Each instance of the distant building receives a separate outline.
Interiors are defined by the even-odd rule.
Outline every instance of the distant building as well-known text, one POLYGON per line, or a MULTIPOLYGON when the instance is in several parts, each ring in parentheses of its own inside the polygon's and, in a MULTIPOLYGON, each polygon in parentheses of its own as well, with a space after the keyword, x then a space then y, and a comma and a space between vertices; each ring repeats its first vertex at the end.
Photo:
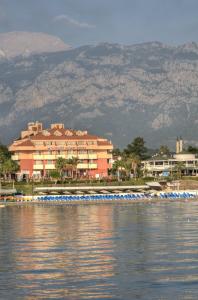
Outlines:
POLYGON ((111 142, 104 138, 88 134, 88 132, 79 130, 65 129, 63 124, 51 124, 51 129, 43 129, 42 123, 37 122, 33 123, 28 123, 27 130, 21 131, 21 137, 10 145, 9 149, 12 153, 12 159, 18 162, 20 168, 20 172, 18 175, 22 177, 40 177, 47 176, 51 170, 55 170, 55 161, 60 157, 67 159, 75 157, 78 158, 77 168, 79 177, 86 176, 90 178, 100 178, 108 176, 108 171, 112 166, 112 154, 113 146, 111 142))
POLYGON ((144 161, 142 161, 142 169, 146 177, 147 176, 163 176, 165 177, 170 175, 175 172, 177 172, 177 166, 180 165, 182 174, 186 176, 197 176, 198 174, 198 160, 195 156, 194 154, 190 154, 180 153, 181 154, 176 154, 171 158, 165 158, 156 156, 151 159, 144 161))
POLYGON ((183 141, 181 137, 178 139, 177 137, 176 144, 176 154, 173 155, 169 157, 165 156, 167 155, 162 156, 158 155, 154 156, 150 159, 145 161, 142 161, 142 171, 144 172, 145 176, 163 176, 165 177, 177 172, 178 168, 178 165, 181 170, 181 173, 186 176, 197 176, 198 174, 198 159, 195 154, 188 153, 184 151, 183 150, 183 141))

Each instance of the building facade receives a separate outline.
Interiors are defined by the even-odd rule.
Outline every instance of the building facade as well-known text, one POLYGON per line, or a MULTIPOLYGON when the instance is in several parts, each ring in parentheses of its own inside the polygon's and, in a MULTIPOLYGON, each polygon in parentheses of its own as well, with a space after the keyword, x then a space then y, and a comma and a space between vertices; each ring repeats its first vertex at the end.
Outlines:
POLYGON ((60 157, 67 159, 73 158, 77 158, 77 172, 79 177, 100 178, 108 176, 108 171, 112 166, 112 154, 113 146, 111 142, 106 139, 97 136, 91 135, 86 131, 66 129, 64 128, 64 124, 51 124, 50 129, 43 129, 42 123, 37 122, 33 123, 28 123, 27 130, 22 131, 19 139, 14 141, 10 146, 8 150, 12 152, 12 159, 19 163, 20 168, 19 177, 44 177, 48 175, 50 171, 55 169, 56 160, 60 157))
POLYGON ((179 167, 183 175, 190 176, 197 176, 198 174, 198 159, 194 154, 186 153, 179 153, 174 155, 170 158, 164 158, 154 157, 151 159, 144 161, 142 161, 142 169, 145 176, 163 176, 165 177, 177 172, 177 171, 179 167))

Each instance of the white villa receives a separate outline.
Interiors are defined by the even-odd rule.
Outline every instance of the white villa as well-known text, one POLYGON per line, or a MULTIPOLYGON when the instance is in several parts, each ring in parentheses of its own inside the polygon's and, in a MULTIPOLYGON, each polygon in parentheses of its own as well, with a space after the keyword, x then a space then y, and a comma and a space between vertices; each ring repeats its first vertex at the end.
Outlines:
POLYGON ((198 158, 196 158, 195 154, 187 153, 183 152, 183 141, 177 139, 176 146, 176 154, 169 158, 168 159, 165 155, 160 157, 156 155, 151 159, 144 161, 142 161, 142 169, 144 173, 145 176, 155 176, 153 177, 162 176, 168 176, 174 173, 175 171, 176 173, 179 167, 183 175, 188 176, 198 176, 198 158))

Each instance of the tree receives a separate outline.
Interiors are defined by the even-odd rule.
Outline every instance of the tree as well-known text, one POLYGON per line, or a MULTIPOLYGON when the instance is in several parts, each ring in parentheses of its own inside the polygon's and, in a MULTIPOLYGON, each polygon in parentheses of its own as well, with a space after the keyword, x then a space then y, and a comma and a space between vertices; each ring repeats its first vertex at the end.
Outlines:
POLYGON ((126 175, 127 170, 127 166, 126 161, 125 161, 122 159, 118 160, 113 163, 112 169, 112 173, 114 174, 118 174, 117 175, 118 182, 121 178, 121 176, 122 178, 124 174, 126 175))
POLYGON ((170 151, 167 145, 161 145, 158 152, 160 155, 164 155, 169 156, 170 155, 170 151))
POLYGON ((184 162, 178 162, 174 167, 173 171, 176 171, 176 177, 177 179, 181 179, 182 177, 182 169, 183 171, 185 167, 184 162))
POLYGON ((53 180, 54 178, 55 183, 55 185, 60 177, 60 173, 56 170, 51 170, 49 174, 49 175, 53 180))
POLYGON ((139 156, 135 154, 131 153, 127 158, 126 156, 126 162, 127 168, 131 175, 132 172, 133 174, 133 175, 136 179, 137 175, 138 168, 140 165, 140 163, 141 161, 139 156))
POLYGON ((70 171, 72 179, 74 178, 74 174, 75 172, 77 178, 77 169, 78 159, 77 157, 73 157, 69 159, 65 159, 61 157, 60 157, 56 160, 55 167, 59 172, 60 176, 61 179, 63 177, 63 173, 66 172, 70 171))
POLYGON ((0 142, 0 163, 4 162, 6 160, 11 158, 11 155, 8 149, 4 144, 3 146, 0 142))
POLYGON ((16 173, 19 169, 19 167, 17 163, 11 159, 11 154, 6 146, 0 143, 0 174, 4 176, 5 179, 7 179, 7 177, 11 177, 11 174, 16 173))
POLYGON ((0 173, 3 174, 5 179, 9 176, 10 178, 11 174, 16 173, 19 169, 19 168, 18 164, 14 161, 10 159, 7 159, 3 161, 0 166, 0 173))
POLYGON ((194 154, 198 154, 198 148, 194 146, 189 145, 187 149, 187 152, 194 154))
POLYGON ((126 149, 124 149, 124 153, 127 155, 133 154, 138 156, 141 159, 146 159, 147 157, 147 148, 145 146, 145 142, 143 138, 141 137, 137 137, 129 144, 128 144, 126 149))
POLYGON ((71 158, 66 160, 66 166, 70 167, 70 168, 72 172, 72 180, 74 177, 74 172, 76 175, 76 179, 77 177, 77 167, 79 160, 77 157, 73 157, 71 158))
POLYGON ((58 169, 60 176, 61 179, 63 175, 63 170, 65 169, 67 162, 67 160, 61 157, 60 157, 56 160, 55 167, 57 171, 58 169))
POLYGON ((120 149, 119 148, 115 148, 114 150, 113 148, 112 154, 114 157, 118 157, 122 155, 122 153, 120 149))

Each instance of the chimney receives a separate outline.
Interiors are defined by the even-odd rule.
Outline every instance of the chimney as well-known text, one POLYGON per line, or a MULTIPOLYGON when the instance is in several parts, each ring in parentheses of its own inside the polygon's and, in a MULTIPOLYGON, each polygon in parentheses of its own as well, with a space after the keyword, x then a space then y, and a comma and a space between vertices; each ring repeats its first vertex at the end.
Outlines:
POLYGON ((51 124, 51 129, 64 129, 64 124, 62 123, 53 123, 55 124, 51 124))

